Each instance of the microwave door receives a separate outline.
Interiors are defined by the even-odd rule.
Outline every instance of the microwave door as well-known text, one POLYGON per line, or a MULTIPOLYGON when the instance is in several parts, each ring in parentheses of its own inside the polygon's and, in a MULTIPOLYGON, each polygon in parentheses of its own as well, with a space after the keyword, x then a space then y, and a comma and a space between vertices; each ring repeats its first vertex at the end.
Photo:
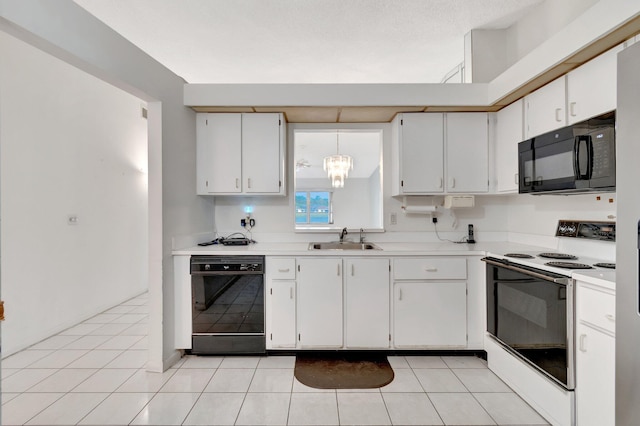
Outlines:
MULTIPOLYGON (((551 134, 552 137, 541 138, 535 142, 534 151, 533 167, 534 177, 534 192, 543 191, 553 191, 571 189, 575 189, 576 181, 575 172, 576 164, 574 154, 576 147, 576 142, 572 133, 565 135, 551 134)), ((581 147, 577 149, 585 149, 581 147)))

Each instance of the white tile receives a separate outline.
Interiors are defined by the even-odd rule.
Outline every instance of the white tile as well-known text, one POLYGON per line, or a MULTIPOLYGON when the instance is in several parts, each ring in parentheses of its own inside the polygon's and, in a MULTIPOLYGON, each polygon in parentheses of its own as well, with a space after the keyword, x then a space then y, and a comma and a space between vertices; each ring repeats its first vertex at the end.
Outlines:
POLYGON ((179 369, 165 384, 159 391, 165 393, 186 392, 202 392, 205 388, 213 375, 214 370, 210 369, 179 369))
MULTIPOLYGON (((20 393, 12 393, 2 392, 1 396, 0 394, 1 404, 4 404, 15 398, 20 395, 22 394, 20 393)), ((2 424, 1 421, 0 424, 2 424)))
POLYGON ((43 358, 49 355, 55 351, 51 350, 32 350, 28 349, 17 353, 10 356, 2 360, 2 368, 24 368, 32 364, 38 360, 43 358))
POLYGON ((111 338, 102 344, 97 347, 97 349, 122 349, 120 350, 128 349, 143 338, 140 336, 127 336, 119 335, 111 338))
POLYGON ((99 405, 78 423, 80 425, 128 425, 141 411, 153 396, 151 393, 123 393, 121 394, 112 394, 99 405))
POLYGON ((186 419, 182 425, 205 425, 209 426, 226 425, 233 425, 235 422, 243 402, 245 394, 241 393, 206 393, 201 395, 186 419))
POLYGON ((83 349, 90 350, 95 348, 111 338, 111 336, 98 336, 91 335, 87 336, 83 336, 67 345, 64 349, 83 349))
POLYGON ((285 392, 289 393, 292 391, 292 387, 294 371, 293 369, 256 369, 253 379, 249 388, 249 392, 285 392))
POLYGON ((391 394, 383 394, 383 398, 393 425, 444 425, 433 405, 425 393, 393 393, 391 394))
POLYGON ((141 339, 135 344, 128 349, 132 350, 148 350, 148 336, 147 338, 146 336, 141 339))
POLYGON ((31 364, 28 368, 63 368, 69 365, 76 360, 85 355, 89 351, 82 349, 72 349, 68 350, 64 349, 62 350, 58 350, 47 356, 31 364))
POLYGON ((419 368, 423 369, 430 368, 448 368, 446 364, 441 357, 437 356, 405 356, 406 361, 407 361, 411 368, 419 368))
POLYGON ((267 368, 285 368, 294 369, 295 365, 296 356, 268 356, 266 357, 262 357, 259 362, 257 367, 258 369, 267 368))
POLYGON ((139 306, 135 306, 134 309, 129 312, 133 314, 134 313, 138 314, 140 313, 147 314, 149 313, 149 309, 147 305, 141 305, 139 306))
POLYGON ((44 425, 48 426, 57 425, 73 425, 78 422, 106 398, 109 395, 105 393, 96 393, 74 394, 68 393, 45 409, 25 424, 28 425, 44 425))
POLYGON ((116 392, 131 392, 138 393, 157 392, 173 375, 177 370, 170 369, 162 373, 147 372, 143 369, 140 369, 133 375, 116 390, 116 392))
POLYGON ((146 314, 132 314, 126 313, 128 314, 124 314, 117 318, 112 321, 111 323, 116 324, 121 323, 130 324, 134 324, 139 322, 147 318, 149 316, 146 314))
POLYGON ((104 313, 109 314, 121 314, 130 313, 137 307, 130 305, 119 305, 105 311, 104 313))
POLYGON ((131 325, 119 334, 123 335, 148 336, 148 326, 149 325, 145 324, 138 323, 136 324, 131 325))
POLYGON ((2 381, 2 392, 23 392, 50 376, 58 371, 57 369, 24 369, 14 374, 2 381))
POLYGON ((179 359, 169 368, 173 369, 177 369, 181 368, 184 363, 187 360, 185 359, 187 358, 183 357, 179 359))
POLYGON ((453 369, 474 368, 487 368, 487 362, 480 358, 473 356, 443 356, 442 358, 449 368, 453 369))
POLYGON ((89 333, 92 335, 107 335, 114 336, 119 334, 125 330, 130 327, 130 324, 122 323, 117 323, 113 324, 103 324, 98 328, 89 333))
POLYGON ((1 376, 3 380, 7 378, 21 370, 22 369, 16 368, 2 368, 1 371, 1 376))
POLYGON ((495 425, 495 423, 489 415, 470 393, 429 393, 428 395, 439 415, 446 425, 495 425))
POLYGON ((314 393, 331 393, 335 394, 337 390, 333 389, 321 389, 310 387, 300 382, 294 375, 293 386, 293 393, 305 393, 309 392, 314 393))
POLYGON ((96 372, 98 370, 92 369, 74 369, 66 368, 58 371, 54 374, 48 377, 29 389, 28 392, 68 392, 96 372))
POLYGON ((475 393, 474 395, 477 400, 499 425, 548 425, 548 423, 534 410, 516 394, 510 392, 508 393, 475 393))
POLYGON ((354 388, 343 388, 341 389, 336 389, 337 394, 338 393, 380 393, 380 388, 366 388, 362 389, 354 388))
POLYGON ((86 324, 82 323, 84 324, 79 324, 69 328, 58 335, 69 335, 84 336, 90 333, 95 330, 101 326, 100 324, 86 324))
POLYGON ((72 392, 113 392, 138 371, 134 369, 101 369, 74 388, 73 387, 72 392))
POLYGON ((209 368, 214 369, 218 368, 222 361, 224 357, 208 356, 192 356, 185 356, 184 361, 180 368, 209 368))
POLYGON ((456 377, 450 369, 415 369, 414 372, 425 392, 467 392, 467 390, 460 380, 456 377))
POLYGON ((235 425, 255 426, 262 425, 278 425, 276 426, 286 425, 291 394, 287 393, 248 393, 246 396, 235 425))
POLYGON ((255 369, 260 361, 260 357, 250 357, 239 356, 235 357, 225 357, 219 367, 220 368, 235 368, 233 369, 242 368, 248 368, 255 369))
POLYGON ((29 348, 34 350, 47 349, 57 350, 62 348, 73 341, 78 339, 78 336, 68 335, 55 335, 32 346, 29 348))
POLYGON ((394 370, 399 369, 403 369, 410 368, 410 367, 407 361, 404 356, 388 356, 387 358, 389 363, 394 370))
POLYGON ((152 399, 142 410, 131 423, 131 425, 180 425, 184 420, 196 402, 200 394, 198 393, 158 393, 152 399))
POLYGON ((391 383, 381 388, 380 387, 381 392, 424 392, 424 391, 412 369, 399 369, 394 371, 394 377, 391 383))
POLYGON ((337 394, 340 423, 351 425, 392 425, 385 405, 381 393, 339 393, 337 394))
POLYGON ((302 426, 311 425, 339 425, 338 411, 337 406, 337 398, 335 393, 293 393, 291 398, 289 413, 288 425, 302 426))
POLYGON ((112 322, 116 319, 120 317, 122 314, 111 314, 103 313, 95 316, 83 322, 83 324, 107 324, 112 322))
POLYGON ((67 368, 102 368, 122 353, 122 350, 92 350, 87 353, 70 364, 69 364, 67 368))
POLYGON ((116 357, 115 359, 105 366, 105 368, 140 368, 144 367, 147 361, 148 357, 148 352, 145 350, 126 350, 116 357))
POLYGON ((510 388, 496 376, 493 372, 488 369, 454 369, 452 370, 470 392, 511 392, 510 388))
POLYGON ((205 392, 221 392, 225 393, 230 392, 247 392, 254 374, 255 370, 251 369, 218 369, 204 391, 205 392))
POLYGON ((43 393, 31 394, 23 393, 10 400, 2 406, 2 418, 0 424, 5 425, 22 425, 43 410, 49 406, 64 395, 63 393, 43 393))

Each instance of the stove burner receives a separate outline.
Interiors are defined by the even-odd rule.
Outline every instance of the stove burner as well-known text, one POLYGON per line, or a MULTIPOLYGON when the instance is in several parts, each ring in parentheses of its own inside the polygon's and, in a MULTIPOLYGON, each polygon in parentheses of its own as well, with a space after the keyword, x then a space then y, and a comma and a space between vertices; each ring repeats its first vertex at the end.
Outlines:
POLYGON ((616 268, 616 264, 614 263, 597 263, 593 265, 593 266, 610 269, 614 269, 616 268))
POLYGON ((577 259, 577 257, 573 255, 561 253, 550 253, 544 252, 546 253, 540 253, 538 256, 545 258, 557 259, 572 260, 577 259))
POLYGON ((503 256, 508 257, 516 258, 527 259, 534 258, 534 256, 528 254, 518 253, 508 253, 503 256))
POLYGON ((593 269, 593 267, 589 265, 575 262, 548 262, 544 265, 568 269, 593 269))

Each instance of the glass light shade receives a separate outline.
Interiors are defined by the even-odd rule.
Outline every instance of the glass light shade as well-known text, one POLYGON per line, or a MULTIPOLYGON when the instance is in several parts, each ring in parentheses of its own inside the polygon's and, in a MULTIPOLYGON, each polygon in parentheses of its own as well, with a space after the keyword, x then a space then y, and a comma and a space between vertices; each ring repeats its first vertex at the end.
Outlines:
POLYGON ((324 169, 328 174, 328 176, 334 188, 340 188, 344 187, 344 182, 348 175, 349 170, 353 170, 353 161, 352 156, 336 154, 324 158, 324 169))

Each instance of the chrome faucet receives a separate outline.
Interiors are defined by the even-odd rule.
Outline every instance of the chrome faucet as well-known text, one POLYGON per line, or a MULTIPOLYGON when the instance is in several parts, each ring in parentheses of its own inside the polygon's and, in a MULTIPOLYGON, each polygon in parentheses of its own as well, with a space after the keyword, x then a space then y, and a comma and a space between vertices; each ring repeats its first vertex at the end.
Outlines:
POLYGON ((340 234, 340 242, 343 242, 344 240, 345 234, 346 236, 348 234, 346 226, 345 228, 343 228, 340 234))
POLYGON ((359 241, 361 244, 364 243, 364 234, 363 236, 364 231, 363 228, 360 228, 359 233, 360 231, 359 241))

